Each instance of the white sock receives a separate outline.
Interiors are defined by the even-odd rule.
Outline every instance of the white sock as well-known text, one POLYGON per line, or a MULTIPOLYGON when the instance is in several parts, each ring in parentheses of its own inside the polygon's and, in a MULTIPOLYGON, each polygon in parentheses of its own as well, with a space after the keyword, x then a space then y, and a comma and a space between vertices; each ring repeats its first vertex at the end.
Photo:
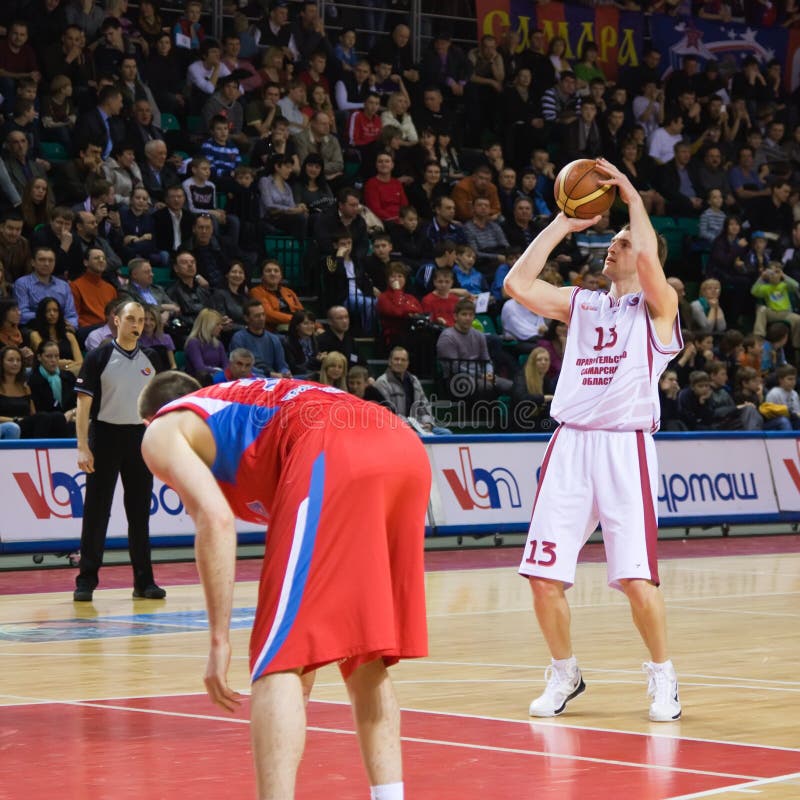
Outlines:
POLYGON ((404 800, 404 785, 402 781, 397 783, 378 785, 370 787, 370 800, 404 800))
POLYGON ((551 659, 553 667, 559 671, 569 674, 574 673, 577 669, 577 658, 573 655, 566 659, 551 659))

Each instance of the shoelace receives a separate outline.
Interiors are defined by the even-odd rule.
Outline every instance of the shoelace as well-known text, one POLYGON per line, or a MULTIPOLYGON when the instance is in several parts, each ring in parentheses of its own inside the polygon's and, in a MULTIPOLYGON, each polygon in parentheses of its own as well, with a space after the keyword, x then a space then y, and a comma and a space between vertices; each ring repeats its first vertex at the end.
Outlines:
POLYGON ((664 670, 657 670, 653 668, 648 664, 644 662, 643 667, 643 671, 647 673, 649 679, 647 692, 650 697, 655 698, 660 693, 668 693, 670 686, 670 679, 664 670))

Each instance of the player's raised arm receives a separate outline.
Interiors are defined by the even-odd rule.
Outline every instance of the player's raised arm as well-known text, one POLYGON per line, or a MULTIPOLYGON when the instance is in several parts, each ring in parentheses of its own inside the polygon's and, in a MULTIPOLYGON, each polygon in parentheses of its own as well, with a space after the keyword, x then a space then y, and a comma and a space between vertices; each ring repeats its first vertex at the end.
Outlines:
POLYGON ((552 251, 567 234, 584 230, 599 221, 599 216, 587 220, 567 217, 564 213, 559 213, 553 220, 531 243, 506 276, 503 284, 505 292, 527 308, 547 318, 568 322, 569 318, 570 302, 573 287, 556 287, 538 278, 552 251))
POLYGON ((195 550, 198 570, 205 595, 211 642, 205 680, 207 691, 213 702, 229 711, 234 711, 240 703, 240 696, 228 687, 227 675, 230 659, 230 642, 229 635, 235 577, 236 535, 233 514, 210 469, 193 447, 187 434, 194 425, 205 427, 203 422, 190 411, 178 411, 150 422, 143 441, 142 452, 146 463, 154 475, 173 488, 178 494, 196 526, 195 550))
POLYGON ((636 259, 637 274, 651 316, 658 326, 660 338, 669 340, 671 327, 677 314, 678 300, 676 292, 667 282, 663 267, 658 256, 658 238, 646 211, 641 197, 628 178, 615 166, 605 159, 599 158, 597 162, 597 168, 608 175, 608 179, 602 183, 615 185, 621 198, 628 207, 631 236, 630 237, 631 246, 636 259), (666 335, 662 335, 661 324, 666 326, 666 335))

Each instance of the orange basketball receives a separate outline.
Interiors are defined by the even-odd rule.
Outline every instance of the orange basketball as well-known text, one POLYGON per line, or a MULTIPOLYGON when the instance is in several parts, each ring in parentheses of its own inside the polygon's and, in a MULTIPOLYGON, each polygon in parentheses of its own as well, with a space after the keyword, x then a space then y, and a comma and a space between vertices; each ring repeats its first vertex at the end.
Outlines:
POLYGON ((562 168, 556 177, 554 189, 555 199, 558 206, 567 216, 585 219, 589 219, 608 210, 616 198, 616 187, 612 185, 604 185, 599 182, 609 176, 598 170, 594 159, 579 159, 569 163, 562 168))

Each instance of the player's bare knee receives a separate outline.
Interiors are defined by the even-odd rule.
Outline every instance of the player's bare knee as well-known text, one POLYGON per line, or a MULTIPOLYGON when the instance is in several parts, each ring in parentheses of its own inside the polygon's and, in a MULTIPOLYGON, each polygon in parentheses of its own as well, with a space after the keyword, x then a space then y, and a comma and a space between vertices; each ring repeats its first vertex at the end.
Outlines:
POLYGON ((564 586, 563 582, 545 578, 530 576, 529 581, 535 602, 545 602, 557 600, 564 596, 564 586))

